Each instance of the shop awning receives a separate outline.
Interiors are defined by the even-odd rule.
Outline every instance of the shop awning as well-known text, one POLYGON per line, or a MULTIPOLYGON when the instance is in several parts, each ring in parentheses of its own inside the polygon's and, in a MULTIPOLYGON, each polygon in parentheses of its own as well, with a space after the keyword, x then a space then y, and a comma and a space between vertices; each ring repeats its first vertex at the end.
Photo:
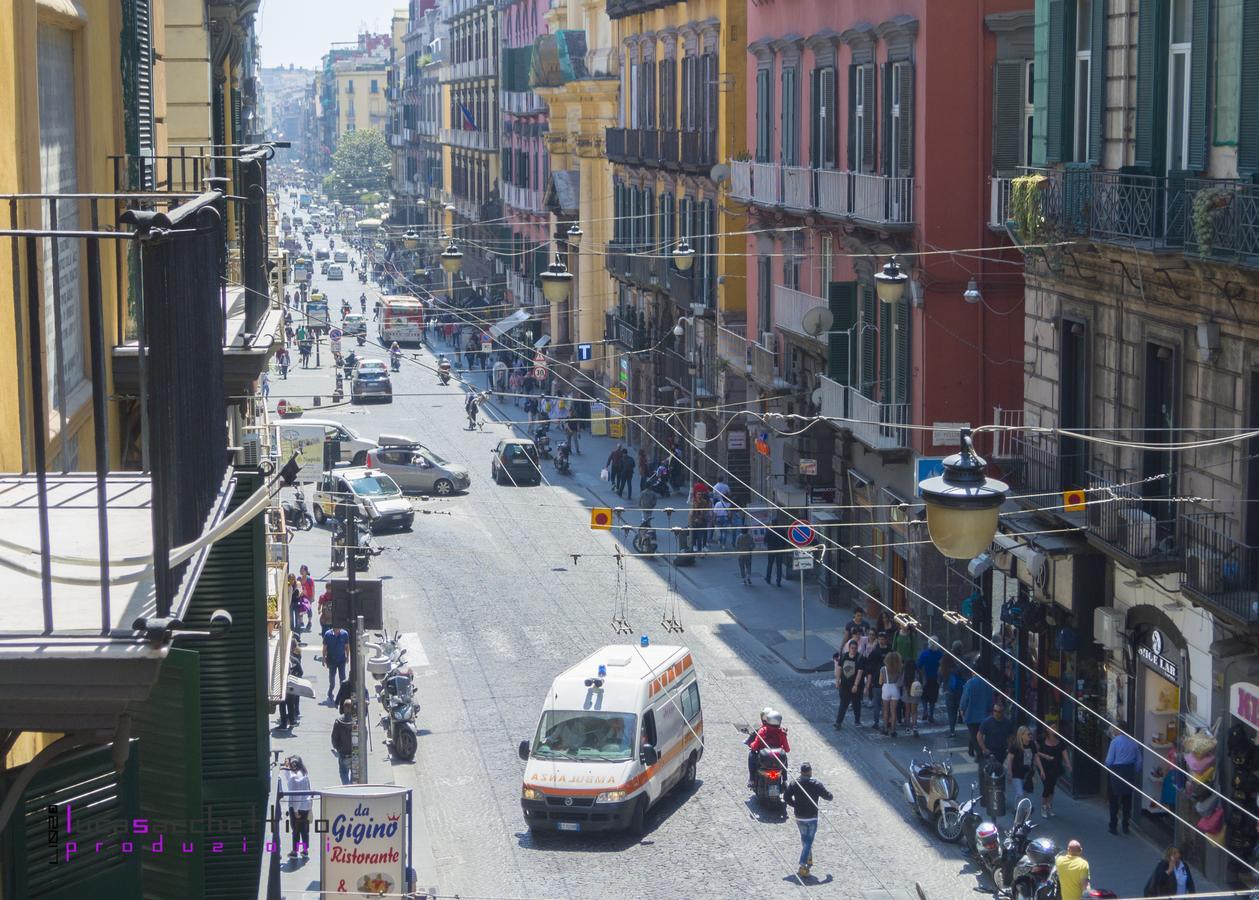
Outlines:
POLYGON ((500 337, 518 325, 523 323, 529 319, 529 313, 523 309, 519 309, 490 327, 489 332, 491 338, 496 339, 500 337))

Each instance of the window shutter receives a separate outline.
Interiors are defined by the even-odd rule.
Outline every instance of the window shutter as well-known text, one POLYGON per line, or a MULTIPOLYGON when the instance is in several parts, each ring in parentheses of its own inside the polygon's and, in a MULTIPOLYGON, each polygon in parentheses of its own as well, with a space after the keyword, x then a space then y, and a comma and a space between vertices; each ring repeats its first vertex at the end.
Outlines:
POLYGON ((910 304, 906 299, 895 304, 895 360, 896 368, 892 402, 901 403, 909 403, 911 362, 909 357, 910 341, 910 304))
POLYGON ((1159 46, 1159 12, 1160 0, 1141 0, 1138 16, 1137 81, 1134 166, 1149 171, 1155 170, 1155 162, 1163 157, 1159 149, 1165 138, 1157 124, 1163 120, 1162 111, 1156 108, 1160 91, 1156 82, 1159 69, 1159 57, 1167 51, 1159 46))
POLYGON ((1000 175, 1017 169, 1021 161, 1023 114, 1025 99, 1025 84, 1026 60, 999 60, 994 66, 993 84, 994 88, 993 117, 992 160, 994 174, 1000 175))
POLYGON ((1259 170, 1259 0, 1243 0, 1243 14, 1241 60, 1238 163, 1239 174, 1253 174, 1259 170))
POLYGON ((859 169, 860 161, 856 159, 856 86, 859 75, 857 66, 849 65, 848 94, 847 160, 849 170, 859 169))
POLYGON ((883 174, 890 176, 894 174, 894 162, 895 150, 892 146, 892 116, 893 64, 886 62, 881 64, 882 74, 882 92, 880 108, 880 114, 882 130, 881 141, 882 152, 881 167, 883 174))
POLYGON ((827 376, 845 386, 851 383, 853 374, 851 370, 851 348, 857 322, 857 282, 830 282, 828 286, 828 305, 833 317, 833 324, 828 339, 828 357, 827 376))
POLYGON ((770 76, 769 69, 758 69, 757 78, 758 91, 757 98, 758 103, 757 136, 757 162, 766 162, 770 160, 772 137, 771 119, 770 76))
MULTIPOLYGON (((1107 43, 1106 27, 1107 21, 1107 3, 1102 0, 1093 0, 1092 7, 1091 37, 1090 80, 1089 90, 1090 106, 1088 161, 1094 165, 1100 164, 1104 145, 1105 115, 1106 97, 1105 98, 1107 43)), ((1204 66, 1203 77, 1203 88, 1204 92, 1206 75, 1204 66)), ((1205 5, 1208 0, 1198 0, 1200 5, 1205 5)))
POLYGON ((1191 45, 1189 126, 1187 167, 1196 173, 1206 168, 1209 91, 1208 84, 1210 69, 1209 65, 1211 53, 1210 14, 1211 0, 1193 0, 1191 45))
POLYGON ((864 139, 863 158, 861 162, 861 171, 872 172, 876 171, 877 150, 876 143, 876 125, 877 115, 875 114, 876 80, 875 66, 870 64, 861 67, 863 81, 865 86, 864 119, 864 139))
POLYGON ((822 108, 822 103, 820 87, 820 70, 816 68, 810 72, 810 135, 809 164, 815 168, 820 168, 822 138, 821 134, 822 108))
POLYGON ((821 167, 835 168, 837 164, 836 144, 837 140, 836 93, 836 68, 828 67, 821 71, 822 112, 820 118, 820 129, 822 146, 821 167))
POLYGON ((125 0, 120 59, 124 92, 125 111, 124 115, 126 152, 132 159, 126 171, 127 186, 131 189, 149 191, 154 189, 154 156, 155 150, 152 69, 153 60, 150 0, 125 0))
POLYGON ((868 285, 861 285, 859 290, 861 298, 862 312, 861 342, 861 383, 858 387, 861 393, 869 398, 875 393, 873 389, 876 382, 877 364, 876 339, 878 332, 878 302, 874 290, 868 285))
POLYGON ((719 96, 718 85, 717 56, 714 52, 703 55, 703 81, 700 93, 702 105, 705 111, 705 119, 704 126, 706 131, 711 134, 715 134, 718 129, 719 115, 719 96))
POLYGON ((793 115, 795 70, 790 68, 784 68, 782 72, 781 144, 782 148, 781 164, 791 166, 796 165, 795 152, 795 140, 793 115))
POLYGON ((658 127, 663 130, 670 130, 668 119, 669 107, 667 93, 668 88, 667 61, 662 59, 657 63, 659 98, 659 106, 658 127))
POLYGON ((898 103, 899 109, 899 129, 898 134, 899 146, 895 148, 897 173, 902 176, 911 176, 913 171, 914 118, 913 107, 914 81, 914 67, 912 63, 904 62, 898 64, 901 70, 900 74, 898 103))
POLYGON ((1050 0, 1049 11, 1047 104, 1046 161, 1050 163, 1060 162, 1070 154, 1064 154, 1067 132, 1066 121, 1069 109, 1069 92, 1067 81, 1069 73, 1073 71, 1073 67, 1068 65, 1066 7, 1066 0, 1050 0))

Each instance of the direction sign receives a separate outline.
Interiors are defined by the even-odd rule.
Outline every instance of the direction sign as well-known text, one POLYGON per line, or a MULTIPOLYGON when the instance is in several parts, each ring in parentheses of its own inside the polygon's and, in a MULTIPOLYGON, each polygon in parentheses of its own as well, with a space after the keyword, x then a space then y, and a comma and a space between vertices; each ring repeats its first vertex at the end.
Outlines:
POLYGON ((810 570, 814 568, 815 562, 813 555, 807 551, 797 551, 793 554, 792 567, 793 571, 810 570))
POLYGON ((577 361, 588 361, 592 359, 592 343, 579 343, 577 346, 577 361))
POLYGON ((814 539, 814 532, 810 523, 806 520, 796 520, 789 527, 787 536, 790 542, 797 547, 805 547, 812 543, 814 539))

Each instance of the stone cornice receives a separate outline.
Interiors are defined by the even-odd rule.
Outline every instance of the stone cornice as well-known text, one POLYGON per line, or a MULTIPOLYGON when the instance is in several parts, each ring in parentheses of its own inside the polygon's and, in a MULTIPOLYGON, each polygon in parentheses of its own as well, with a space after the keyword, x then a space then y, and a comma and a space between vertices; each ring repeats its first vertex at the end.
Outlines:
POLYGON ((775 51, 781 58, 784 66, 795 66, 799 65, 805 42, 804 38, 798 34, 793 33, 774 40, 771 45, 775 51))
POLYGON ((761 65, 772 65, 775 52, 772 39, 764 38, 749 43, 747 48, 749 53, 753 54, 761 65))
POLYGON ((1015 11, 1017 12, 995 13, 985 16, 985 26, 995 34, 1008 33, 1025 29, 1033 29, 1035 23, 1033 11, 1015 11))

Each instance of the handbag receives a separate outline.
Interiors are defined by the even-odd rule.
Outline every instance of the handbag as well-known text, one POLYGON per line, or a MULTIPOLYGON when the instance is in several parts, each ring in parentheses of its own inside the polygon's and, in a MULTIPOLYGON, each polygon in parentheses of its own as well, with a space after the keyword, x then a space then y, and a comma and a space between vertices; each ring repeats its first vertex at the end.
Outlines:
POLYGON ((1199 820, 1197 824, 1198 829, 1210 835, 1215 834, 1223 829, 1224 825, 1224 811, 1222 805, 1218 805, 1213 811, 1199 820))
POLYGON ((609 481, 609 471, 606 467, 601 469, 600 474, 600 479, 603 481, 609 481))

